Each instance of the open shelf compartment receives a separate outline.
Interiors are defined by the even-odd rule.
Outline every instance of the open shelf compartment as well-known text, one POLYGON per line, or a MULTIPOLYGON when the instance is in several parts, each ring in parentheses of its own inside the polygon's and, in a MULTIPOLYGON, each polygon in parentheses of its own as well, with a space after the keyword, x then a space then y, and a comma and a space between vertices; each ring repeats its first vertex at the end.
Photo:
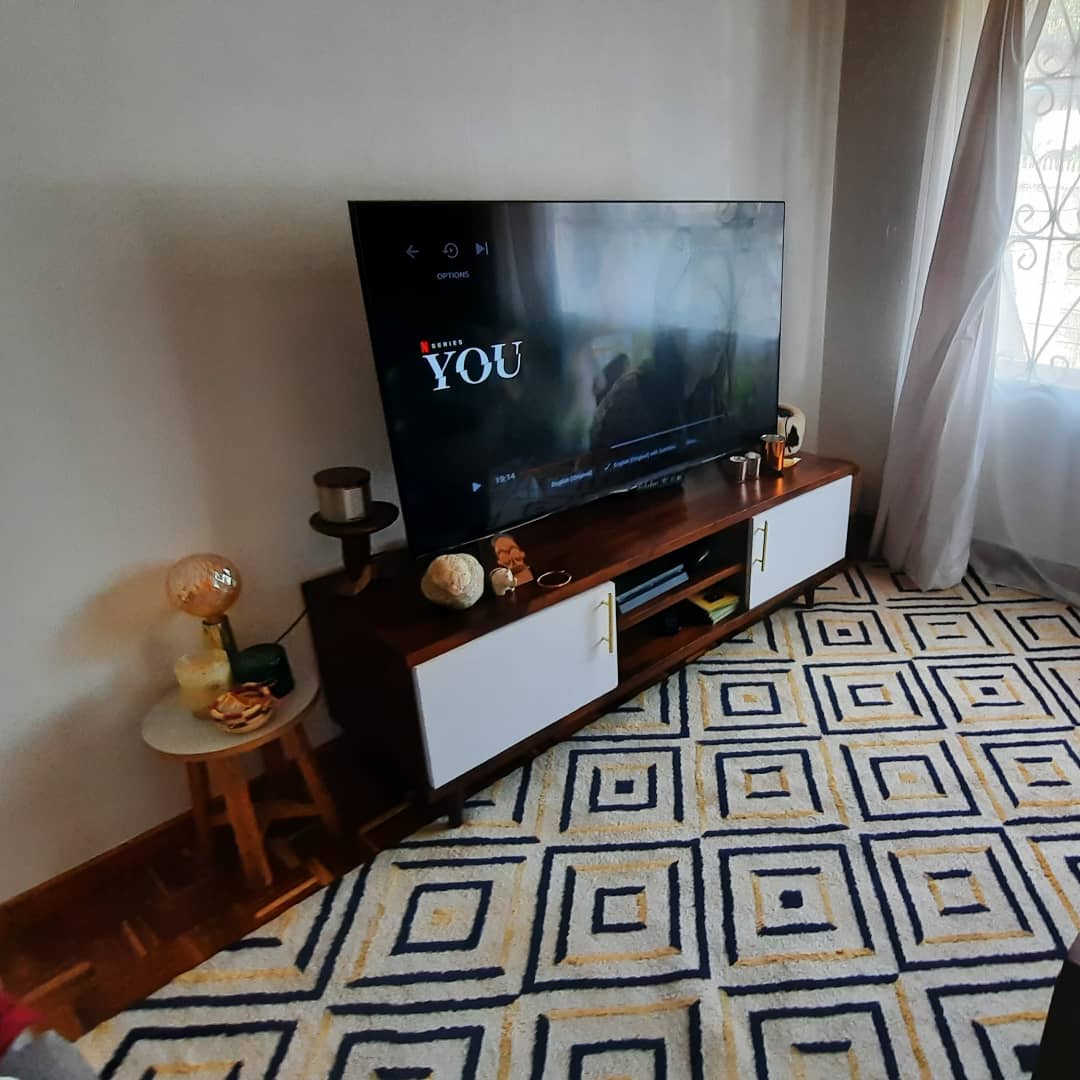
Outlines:
MULTIPOLYGON (((618 615, 617 624, 620 634, 645 622, 657 614, 722 581, 731 581, 733 591, 745 597, 745 581, 747 546, 747 524, 743 522, 715 534, 702 543, 707 543, 710 549, 707 561, 700 569, 689 569, 689 580, 647 601, 631 611, 618 615)), ((701 543, 686 546, 679 554, 691 562, 701 547, 701 543)))
POLYGON ((745 572, 745 561, 738 561, 690 578, 687 582, 670 591, 652 599, 627 614, 618 617, 617 625, 620 632, 627 630, 660 612, 722 581, 733 578, 745 572))
POLYGON ((673 635, 660 635, 650 632, 646 626, 639 625, 619 635, 619 667, 620 683, 660 674, 706 651, 711 645, 738 633, 755 620, 742 603, 735 613, 713 625, 693 624, 683 626, 673 635))

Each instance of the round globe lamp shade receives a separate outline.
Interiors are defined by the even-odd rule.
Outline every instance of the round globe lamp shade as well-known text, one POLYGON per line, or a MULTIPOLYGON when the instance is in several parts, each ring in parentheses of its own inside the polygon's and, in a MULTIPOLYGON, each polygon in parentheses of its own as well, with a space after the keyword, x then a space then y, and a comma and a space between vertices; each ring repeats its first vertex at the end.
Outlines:
POLYGON ((210 553, 192 554, 180 560, 171 567, 166 577, 166 590, 170 603, 180 610, 206 620, 219 620, 238 598, 242 585, 240 575, 232 561, 223 556, 210 553))

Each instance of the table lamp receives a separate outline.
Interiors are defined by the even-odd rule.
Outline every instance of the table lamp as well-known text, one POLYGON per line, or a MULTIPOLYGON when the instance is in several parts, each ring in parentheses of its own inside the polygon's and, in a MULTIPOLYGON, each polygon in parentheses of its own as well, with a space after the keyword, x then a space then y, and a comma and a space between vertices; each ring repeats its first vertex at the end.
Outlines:
POLYGON ((239 596, 241 589, 241 578, 232 561, 220 555, 207 553, 189 555, 175 563, 167 573, 166 590, 170 603, 180 610, 201 618, 207 648, 224 650, 232 661, 237 652, 236 643, 226 612, 239 596))

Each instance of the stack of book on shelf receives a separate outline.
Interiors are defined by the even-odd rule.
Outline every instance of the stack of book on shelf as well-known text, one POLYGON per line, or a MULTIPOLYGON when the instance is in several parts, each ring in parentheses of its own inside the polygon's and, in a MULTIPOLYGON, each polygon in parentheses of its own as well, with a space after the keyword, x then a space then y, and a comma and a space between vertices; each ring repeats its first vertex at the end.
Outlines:
POLYGON ((683 564, 677 561, 668 561, 660 563, 654 562, 647 566, 620 576, 616 581, 616 606, 619 614, 625 615, 639 607, 648 601, 689 581, 689 576, 683 564))
POLYGON ((716 624, 736 611, 740 603, 740 598, 737 594, 725 592, 722 584, 710 588, 687 599, 687 613, 695 618, 697 622, 716 624))

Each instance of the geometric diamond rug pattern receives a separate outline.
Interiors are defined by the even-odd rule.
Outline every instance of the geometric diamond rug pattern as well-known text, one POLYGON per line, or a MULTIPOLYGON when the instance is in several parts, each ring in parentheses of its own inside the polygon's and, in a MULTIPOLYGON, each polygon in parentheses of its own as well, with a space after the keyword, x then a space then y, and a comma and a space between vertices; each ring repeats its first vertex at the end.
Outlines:
POLYGON ((815 607, 790 607, 676 673, 470 800, 462 829, 429 826, 84 1037, 80 1048, 105 1079, 194 1074, 201 1078, 558 1078, 1019 1077, 1031 1074, 1055 976, 1080 920, 1080 611, 967 577, 957 588, 926 594, 883 567, 862 563, 819 588, 815 607))

